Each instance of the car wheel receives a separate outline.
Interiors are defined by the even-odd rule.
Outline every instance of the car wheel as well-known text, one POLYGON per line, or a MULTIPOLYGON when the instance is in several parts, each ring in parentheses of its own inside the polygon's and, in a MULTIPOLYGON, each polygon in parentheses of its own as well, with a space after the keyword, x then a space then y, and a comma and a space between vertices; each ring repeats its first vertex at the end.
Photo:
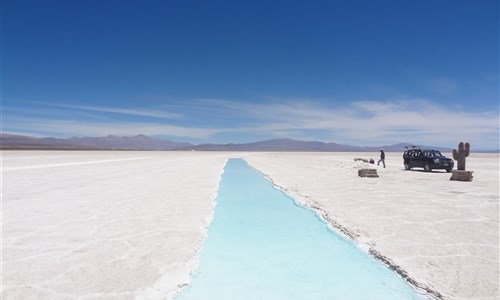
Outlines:
POLYGON ((405 170, 410 170, 410 168, 409 164, 405 163, 404 166, 405 170))
POLYGON ((428 172, 432 171, 431 166, 430 168, 429 164, 425 164, 424 169, 427 173, 428 172))
POLYGON ((451 169, 446 169, 446 172, 449 173, 453 170, 451 169))

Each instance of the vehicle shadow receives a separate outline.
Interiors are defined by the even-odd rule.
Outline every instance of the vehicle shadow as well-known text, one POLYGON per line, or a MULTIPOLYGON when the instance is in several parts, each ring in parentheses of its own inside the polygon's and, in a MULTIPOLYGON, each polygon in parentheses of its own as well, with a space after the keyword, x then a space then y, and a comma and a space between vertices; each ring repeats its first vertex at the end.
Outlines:
POLYGON ((413 172, 430 173, 439 174, 446 173, 444 174, 448 173, 451 174, 451 172, 447 172, 446 170, 437 169, 439 170, 432 170, 429 172, 426 171, 422 169, 421 170, 419 169, 415 170, 409 169, 411 170, 407 170, 403 168, 401 170, 408 172, 413 172))

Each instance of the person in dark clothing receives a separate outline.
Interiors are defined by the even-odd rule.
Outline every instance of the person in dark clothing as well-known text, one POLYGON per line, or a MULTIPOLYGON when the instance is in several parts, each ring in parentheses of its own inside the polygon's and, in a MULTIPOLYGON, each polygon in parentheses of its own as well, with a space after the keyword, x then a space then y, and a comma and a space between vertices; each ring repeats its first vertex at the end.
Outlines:
POLYGON ((383 149, 380 149, 380 159, 377 164, 378 165, 379 165, 381 161, 383 164, 384 169, 386 167, 385 162, 385 154, 383 149))

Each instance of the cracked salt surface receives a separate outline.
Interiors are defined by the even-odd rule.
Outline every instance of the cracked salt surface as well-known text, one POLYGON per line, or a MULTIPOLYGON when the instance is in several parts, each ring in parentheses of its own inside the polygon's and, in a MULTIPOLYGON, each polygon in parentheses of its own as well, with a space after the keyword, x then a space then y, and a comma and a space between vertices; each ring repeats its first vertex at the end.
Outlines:
POLYGON ((242 157, 294 200, 317 211, 327 222, 402 275, 415 286, 427 291, 436 299, 457 300, 499 300, 499 190, 499 154, 471 153, 466 166, 474 171, 474 182, 450 182, 448 173, 440 171, 430 173, 403 170, 401 153, 386 153, 387 169, 378 167, 379 179, 358 178, 356 170, 369 165, 352 161, 356 157, 371 157, 373 153, 174 152, 72 151, 1 151, 2 171, 2 299, 172 299, 178 289, 190 282, 190 272, 195 269, 197 255, 213 216, 214 204, 222 171, 228 157, 242 157))
POLYGON ((198 269, 194 272, 191 284, 183 289, 176 299, 357 299, 399 299, 427 299, 413 290, 403 279, 342 236, 333 232, 314 212, 297 205, 280 191, 276 190, 261 174, 251 168, 242 160, 230 159, 225 168, 219 190, 214 218, 200 254, 198 269))
POLYGON ((190 271, 194 268, 196 249, 200 246, 210 220, 221 172, 227 158, 226 154, 218 153, 197 154, 193 153, 137 152, 89 151, 4 151, 2 157, 2 288, 0 297, 4 300, 15 299, 164 299, 175 292, 177 286, 188 281, 190 271))
POLYGON ((302 205, 317 208, 333 226, 346 230, 346 234, 358 243, 369 248, 371 252, 380 254, 380 260, 385 261, 415 286, 425 290, 437 299, 498 300, 500 287, 499 262, 499 190, 499 154, 474 153, 468 158, 467 168, 475 172, 474 181, 469 183, 450 181, 450 174, 442 171, 425 172, 404 170, 402 163, 402 153, 387 153, 386 158, 387 169, 377 167, 380 177, 375 180, 356 177, 356 169, 370 167, 369 164, 353 162, 353 157, 370 157, 371 153, 250 153, 243 156, 247 162, 265 175, 302 205))

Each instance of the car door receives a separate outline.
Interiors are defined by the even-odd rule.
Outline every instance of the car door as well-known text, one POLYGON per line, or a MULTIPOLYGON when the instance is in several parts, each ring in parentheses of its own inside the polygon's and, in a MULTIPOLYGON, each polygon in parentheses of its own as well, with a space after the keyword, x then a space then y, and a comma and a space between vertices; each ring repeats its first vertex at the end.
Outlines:
POLYGON ((417 157, 417 150, 410 150, 409 152, 408 150, 407 162, 410 167, 410 168, 417 167, 417 163, 418 164, 416 159, 417 157))
POLYGON ((416 151, 415 155, 415 167, 423 168, 425 164, 426 159, 422 151, 416 151))

